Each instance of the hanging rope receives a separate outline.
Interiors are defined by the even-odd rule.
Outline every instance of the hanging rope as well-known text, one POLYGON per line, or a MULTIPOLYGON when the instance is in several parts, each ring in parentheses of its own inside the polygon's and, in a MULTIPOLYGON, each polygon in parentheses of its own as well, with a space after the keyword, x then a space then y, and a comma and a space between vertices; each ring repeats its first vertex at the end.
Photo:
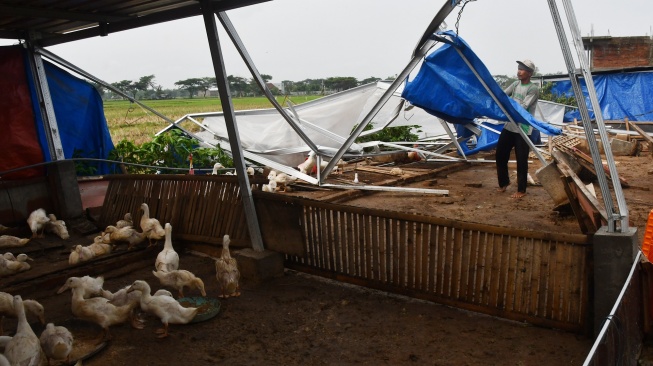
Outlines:
POLYGON ((457 35, 460 35, 459 30, 459 23, 464 9, 467 4, 477 0, 463 0, 461 4, 461 8, 458 14, 457 19, 455 25, 455 30, 457 35))

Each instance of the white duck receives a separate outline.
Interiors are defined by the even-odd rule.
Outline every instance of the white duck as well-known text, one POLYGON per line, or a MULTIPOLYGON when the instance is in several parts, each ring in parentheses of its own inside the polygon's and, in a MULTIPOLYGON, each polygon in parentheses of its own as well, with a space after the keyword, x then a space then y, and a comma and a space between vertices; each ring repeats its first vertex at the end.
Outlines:
POLYGON ((73 250, 69 256, 69 264, 72 265, 76 264, 93 259, 95 256, 95 254, 91 248, 80 245, 76 245, 73 250))
POLYGON ((119 228, 116 226, 110 226, 112 225, 106 227, 105 232, 109 237, 111 243, 117 243, 124 242, 128 243, 128 250, 141 243, 145 240, 146 234, 138 232, 137 230, 130 226, 119 228))
POLYGON ((5 276, 11 275, 31 269, 31 265, 26 261, 34 261, 31 257, 27 256, 27 254, 21 253, 13 260, 9 259, 8 260, 6 256, 2 256, 4 260, 0 260, 0 277, 5 276))
POLYGON ((9 235, 0 235, 0 248, 6 248, 21 247, 27 244, 30 240, 29 238, 21 238, 9 235))
POLYGON ((179 266, 179 257, 178 253, 174 249, 172 243, 171 237, 172 227, 170 223, 165 223, 165 241, 163 250, 158 254, 155 263, 155 270, 167 272, 177 270, 179 266))
POLYGON ((215 261, 216 276, 222 294, 218 297, 226 298, 233 296, 240 296, 239 285, 240 272, 239 272, 236 259, 232 258, 230 255, 229 247, 230 239, 229 235, 224 235, 223 240, 223 247, 221 257, 215 261))
POLYGON ((221 163, 217 162, 216 162, 213 167, 212 175, 218 175, 218 170, 220 169, 224 169, 224 167, 221 163))
POLYGON ((80 278, 80 290, 82 293, 82 297, 85 299, 98 296, 102 296, 106 298, 112 295, 110 291, 103 289, 104 281, 104 276, 92 277, 87 275, 80 278))
POLYGON ((159 338, 163 338, 168 336, 168 330, 169 324, 188 324, 195 316, 199 309, 194 307, 186 308, 180 305, 178 301, 171 297, 167 296, 150 296, 151 289, 148 283, 141 280, 137 280, 132 285, 128 291, 133 291, 137 290, 141 292, 141 296, 140 303, 142 311, 152 314, 158 317, 164 325, 164 329, 158 329, 156 332, 159 338))
POLYGON ((150 245, 148 246, 153 246, 159 240, 165 238, 165 231, 158 220, 155 218, 150 218, 150 214, 149 207, 146 203, 141 203, 141 209, 144 213, 140 221, 140 226, 142 230, 144 235, 149 239, 150 245), (155 240, 154 244, 153 245, 152 240, 155 240))
POLYGON ((277 186, 277 184, 275 180, 274 179, 270 179, 268 184, 262 186, 262 190, 265 192, 272 192, 272 193, 276 192, 277 186))
POLYGON ((137 291, 128 292, 128 290, 131 285, 129 285, 113 293, 109 291, 105 290, 102 296, 110 301, 111 304, 118 306, 122 306, 129 305, 132 309, 132 313, 130 314, 131 326, 136 329, 144 329, 143 321, 134 313, 136 307, 140 306, 140 301, 141 293, 137 291))
POLYGON ((310 175, 317 162, 316 157, 316 155, 314 151, 310 151, 308 157, 305 161, 298 165, 298 168, 301 173, 310 175))
POLYGON ((87 246, 87 248, 91 250, 93 253, 95 258, 96 257, 104 255, 109 254, 112 252, 113 246, 110 244, 105 244, 101 242, 95 241, 95 242, 87 246))
MULTIPOLYGON (((5 317, 16 318, 16 311, 14 307, 14 298, 11 294, 4 292, 0 292, 0 335, 4 334, 3 327, 3 322, 5 317)), ((23 305, 25 309, 25 311, 37 317, 41 324, 45 324, 44 311, 44 307, 37 301, 28 299, 23 301, 23 305)))
POLYGON ((45 227, 46 223, 50 221, 50 218, 46 214, 45 210, 41 208, 33 211, 28 217, 27 222, 32 232, 32 238, 44 238, 45 234, 44 235, 45 227))
POLYGON ((70 238, 65 222, 62 220, 57 220, 57 217, 53 214, 48 214, 49 221, 45 225, 45 231, 53 233, 60 237, 60 238, 65 240, 70 238))
POLYGON ((122 228, 130 226, 133 226, 133 222, 132 218, 131 213, 126 213, 123 218, 122 220, 118 220, 116 223, 115 227, 118 228, 122 228))
POLYGON ((186 287, 198 289, 201 292, 202 296, 206 296, 206 294, 203 281, 188 270, 174 270, 172 271, 153 271, 153 274, 161 281, 159 282, 164 286, 172 287, 178 291, 180 299, 184 297, 183 289, 186 287))
POLYGON ((16 311, 16 315, 18 322, 16 333, 8 343, 5 349, 5 355, 11 365, 32 365, 37 366, 44 365, 46 360, 45 356, 41 348, 38 338, 31 328, 27 321, 22 299, 20 295, 16 295, 13 300, 16 311))
POLYGON ((277 186, 277 191, 282 189, 286 191, 288 187, 287 186, 295 182, 297 178, 294 177, 284 173, 277 173, 277 172, 273 170, 268 174, 268 178, 269 180, 273 180, 276 182, 277 186))
POLYGON ((65 360, 68 364, 74 341, 73 336, 69 330, 62 326, 56 326, 52 323, 48 323, 39 338, 41 347, 46 356, 48 365, 49 365, 51 359, 58 360, 65 360))
POLYGON ((101 326, 103 330, 103 335, 102 340, 106 340, 111 339, 109 327, 113 325, 125 323, 128 320, 133 309, 130 305, 118 306, 111 304, 108 299, 101 297, 96 297, 85 299, 83 297, 85 290, 81 279, 77 277, 70 277, 62 287, 56 292, 59 294, 69 289, 72 291, 72 299, 71 308, 73 315, 80 319, 95 323, 101 326))

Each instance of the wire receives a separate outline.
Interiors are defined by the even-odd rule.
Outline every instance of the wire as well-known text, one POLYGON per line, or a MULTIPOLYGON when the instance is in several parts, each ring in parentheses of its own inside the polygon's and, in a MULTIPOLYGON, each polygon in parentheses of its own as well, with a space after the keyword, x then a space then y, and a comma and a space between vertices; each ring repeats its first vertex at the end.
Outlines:
POLYGON ((467 4, 471 2, 478 1, 476 0, 463 0, 461 4, 461 8, 458 14, 457 19, 455 24, 456 34, 459 35, 460 35, 459 30, 459 23, 464 9, 467 4))

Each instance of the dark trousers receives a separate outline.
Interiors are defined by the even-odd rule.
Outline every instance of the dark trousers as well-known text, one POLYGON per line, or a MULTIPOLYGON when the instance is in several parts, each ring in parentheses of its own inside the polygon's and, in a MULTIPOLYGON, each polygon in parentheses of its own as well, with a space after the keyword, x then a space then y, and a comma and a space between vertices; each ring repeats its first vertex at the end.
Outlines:
POLYGON ((506 187, 510 182, 508 168, 508 164, 512 148, 515 147, 515 152, 517 164, 517 172, 518 192, 526 193, 527 182, 529 146, 519 133, 511 132, 503 129, 498 140, 496 151, 496 164, 499 187, 506 187))

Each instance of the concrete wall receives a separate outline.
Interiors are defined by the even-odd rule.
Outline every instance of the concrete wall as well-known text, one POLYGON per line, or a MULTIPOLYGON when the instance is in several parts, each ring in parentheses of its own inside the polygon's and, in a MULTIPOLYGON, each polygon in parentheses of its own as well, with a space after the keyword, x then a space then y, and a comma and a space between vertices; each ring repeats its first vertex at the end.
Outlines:
POLYGON ((48 212, 53 212, 54 207, 49 190, 49 186, 46 178, 40 178, 27 180, 5 181, 0 183, 0 224, 7 226, 26 225, 26 219, 32 211, 38 208, 43 208, 48 212))

